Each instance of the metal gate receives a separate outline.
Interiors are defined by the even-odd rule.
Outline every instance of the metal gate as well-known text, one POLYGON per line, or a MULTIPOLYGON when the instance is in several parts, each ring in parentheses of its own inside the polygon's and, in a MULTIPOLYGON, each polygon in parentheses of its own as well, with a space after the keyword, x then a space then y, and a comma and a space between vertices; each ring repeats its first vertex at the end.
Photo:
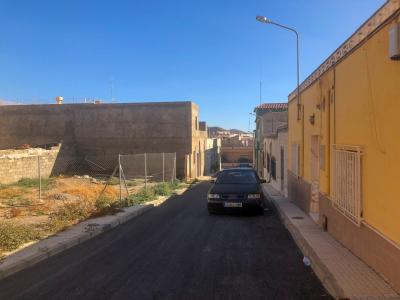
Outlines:
POLYGON ((360 146, 333 145, 333 155, 332 198, 333 205, 350 220, 358 225, 360 225, 362 218, 362 207, 361 184, 361 156, 362 154, 360 146))

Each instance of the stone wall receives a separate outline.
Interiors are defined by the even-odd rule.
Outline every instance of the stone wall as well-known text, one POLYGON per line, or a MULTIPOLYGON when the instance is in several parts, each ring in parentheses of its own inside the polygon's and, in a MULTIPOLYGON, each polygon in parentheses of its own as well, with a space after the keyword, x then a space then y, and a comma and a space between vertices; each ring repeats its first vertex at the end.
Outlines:
POLYGON ((0 184, 7 184, 16 182, 23 178, 39 178, 39 165, 40 167, 40 176, 43 178, 48 178, 52 173, 60 150, 60 146, 55 146, 48 150, 40 148, 33 148, 21 150, 0 150, 0 184))

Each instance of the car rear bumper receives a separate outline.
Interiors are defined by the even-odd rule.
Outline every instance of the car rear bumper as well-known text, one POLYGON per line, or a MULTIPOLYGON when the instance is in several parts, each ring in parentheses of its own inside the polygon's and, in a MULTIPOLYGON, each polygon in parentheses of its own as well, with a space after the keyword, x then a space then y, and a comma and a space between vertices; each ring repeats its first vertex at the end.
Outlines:
POLYGON ((208 209, 214 211, 226 211, 247 210, 257 210, 264 209, 264 203, 263 201, 251 202, 237 202, 242 204, 242 207, 225 207, 223 201, 208 201, 208 209))

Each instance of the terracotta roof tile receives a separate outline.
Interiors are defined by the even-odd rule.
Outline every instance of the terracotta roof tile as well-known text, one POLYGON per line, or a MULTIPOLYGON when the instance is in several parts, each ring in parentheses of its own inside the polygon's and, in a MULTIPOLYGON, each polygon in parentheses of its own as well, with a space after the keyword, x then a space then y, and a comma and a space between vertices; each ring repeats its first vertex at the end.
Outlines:
POLYGON ((284 111, 288 109, 288 103, 265 103, 258 105, 255 109, 255 111, 261 110, 278 111, 284 111))

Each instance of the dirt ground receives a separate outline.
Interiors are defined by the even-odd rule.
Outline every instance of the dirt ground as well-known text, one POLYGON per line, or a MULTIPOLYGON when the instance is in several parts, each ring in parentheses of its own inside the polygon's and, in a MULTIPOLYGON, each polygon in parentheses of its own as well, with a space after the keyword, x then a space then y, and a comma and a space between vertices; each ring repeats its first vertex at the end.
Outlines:
MULTIPOLYGON (((94 202, 103 190, 105 185, 105 181, 101 181, 90 177, 55 177, 42 188, 41 199, 39 201, 39 190, 37 186, 31 187, 22 186, 18 184, 4 186, 0 187, 0 221, 11 220, 34 225, 46 222, 49 215, 61 206, 67 203, 79 201, 94 202)), ((110 198, 117 199, 119 195, 119 184, 115 185, 108 185, 103 194, 110 198)))

